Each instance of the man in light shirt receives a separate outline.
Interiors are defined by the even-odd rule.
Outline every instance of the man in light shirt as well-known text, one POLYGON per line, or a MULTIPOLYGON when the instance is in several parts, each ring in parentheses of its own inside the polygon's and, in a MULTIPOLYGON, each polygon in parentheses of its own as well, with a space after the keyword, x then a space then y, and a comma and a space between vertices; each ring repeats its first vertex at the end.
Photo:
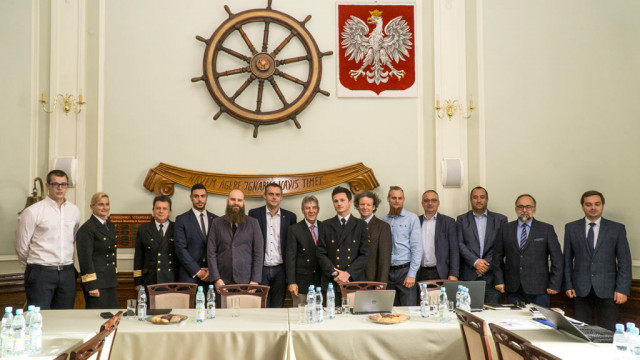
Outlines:
POLYGON ((76 271, 73 264, 75 234, 78 229, 80 220, 80 213, 77 206, 67 201, 65 197, 68 186, 68 177, 62 170, 53 170, 47 174, 47 182, 48 197, 24 210, 20 216, 15 235, 15 248, 18 259, 25 268, 24 281, 28 305, 34 305, 43 309, 72 309, 75 301, 76 285, 76 271))
POLYGON ((459 253, 456 229, 454 219, 438 212, 440 203, 438 193, 433 190, 426 190, 422 196, 422 204, 425 214, 420 216, 421 230, 423 249, 423 254, 420 269, 417 276, 417 281, 444 279, 456 281, 459 275, 459 253))
POLYGON ((261 285, 270 286, 267 302, 267 307, 280 308, 284 307, 284 301, 286 285, 285 263, 284 265, 288 227, 296 223, 297 219, 295 214, 287 210, 280 208, 280 203, 282 199, 282 187, 277 183, 270 183, 265 186, 264 196, 266 205, 249 211, 248 215, 258 220, 263 235, 264 243, 264 262, 262 270, 262 278, 261 285))
POLYGON ((405 199, 403 189, 397 186, 391 186, 387 198, 390 206, 389 213, 381 219, 391 226, 392 240, 392 249, 391 264, 389 272, 389 277, 387 290, 396 290, 396 296, 394 302, 394 306, 412 306, 416 304, 417 294, 414 288, 416 278, 421 262, 423 250, 421 239, 421 233, 420 222, 417 215, 403 208, 405 199))

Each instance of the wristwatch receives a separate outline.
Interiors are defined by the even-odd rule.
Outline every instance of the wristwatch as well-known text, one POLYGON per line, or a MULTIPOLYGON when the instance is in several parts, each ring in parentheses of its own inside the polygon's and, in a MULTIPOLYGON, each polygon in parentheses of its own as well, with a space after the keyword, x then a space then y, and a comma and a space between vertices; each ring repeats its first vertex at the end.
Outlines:
POLYGON ((336 277, 339 273, 337 270, 335 271, 331 274, 332 277, 336 277))

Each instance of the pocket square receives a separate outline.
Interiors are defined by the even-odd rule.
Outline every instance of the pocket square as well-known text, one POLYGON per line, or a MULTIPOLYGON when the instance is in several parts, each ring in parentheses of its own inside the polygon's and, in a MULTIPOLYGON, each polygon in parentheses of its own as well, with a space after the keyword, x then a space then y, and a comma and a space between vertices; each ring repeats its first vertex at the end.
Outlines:
POLYGON ((544 241, 544 238, 534 238, 533 242, 534 241, 544 241))

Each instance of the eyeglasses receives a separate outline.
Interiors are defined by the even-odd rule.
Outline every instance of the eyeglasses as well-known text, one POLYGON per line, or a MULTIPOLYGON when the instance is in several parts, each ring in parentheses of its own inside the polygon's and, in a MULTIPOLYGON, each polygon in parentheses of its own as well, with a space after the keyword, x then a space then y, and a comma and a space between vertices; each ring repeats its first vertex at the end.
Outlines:
POLYGON ((528 205, 524 206, 526 205, 519 205, 515 207, 519 210, 531 210, 535 208, 535 206, 528 205))
POLYGON ((67 183, 51 183, 49 184, 51 187, 58 188, 64 188, 68 187, 69 184, 67 183))
POLYGON ((423 199, 422 202, 427 203, 435 203, 439 202, 439 199, 423 199))

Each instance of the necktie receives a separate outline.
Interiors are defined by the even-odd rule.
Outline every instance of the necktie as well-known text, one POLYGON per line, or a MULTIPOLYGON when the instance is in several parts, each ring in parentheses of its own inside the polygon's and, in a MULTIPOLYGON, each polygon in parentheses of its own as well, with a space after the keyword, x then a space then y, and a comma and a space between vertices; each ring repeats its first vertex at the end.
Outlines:
POLYGON ((237 229, 237 225, 238 224, 234 223, 232 225, 232 233, 234 237, 237 229))
POLYGON ((344 218, 342 218, 341 221, 341 225, 344 227, 346 223, 346 219, 344 218))
POLYGON ((160 224, 159 227, 159 233, 161 240, 164 236, 163 227, 163 224, 160 224))
POLYGON ((597 224, 593 222, 592 222, 590 223, 589 224, 590 228, 589 228, 587 236, 587 243, 589 247, 589 248, 593 253, 594 249, 594 245, 595 239, 594 231, 593 227, 597 224))
POLYGON ((200 224, 202 233, 204 237, 206 237, 206 233, 204 219, 204 215, 202 212, 200 215, 200 224))
POLYGON ((523 224, 522 227, 520 243, 520 251, 523 251, 528 239, 527 232, 527 224, 523 224))
POLYGON ((310 230, 315 244, 317 244, 317 237, 314 230, 315 226, 313 225, 312 224, 309 228, 310 230))

